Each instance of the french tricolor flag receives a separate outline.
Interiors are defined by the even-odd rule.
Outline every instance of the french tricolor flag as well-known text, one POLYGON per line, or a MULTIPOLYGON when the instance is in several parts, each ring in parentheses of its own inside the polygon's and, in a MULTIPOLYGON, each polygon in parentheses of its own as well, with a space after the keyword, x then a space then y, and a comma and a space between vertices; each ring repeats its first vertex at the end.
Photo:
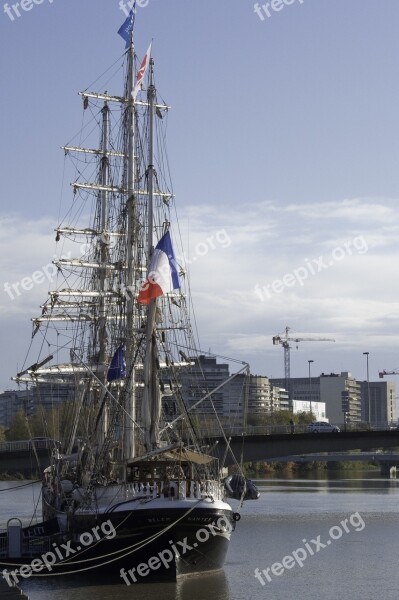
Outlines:
POLYGON ((176 267, 176 263, 169 231, 167 231, 159 241, 155 248, 150 262, 147 279, 141 288, 138 297, 138 302, 147 305, 154 299, 180 287, 179 276, 176 267))
POLYGON ((142 88, 142 85, 150 60, 152 43, 151 43, 143 59, 139 69, 137 75, 136 83, 132 94, 133 99, 135 100, 139 92, 142 88))

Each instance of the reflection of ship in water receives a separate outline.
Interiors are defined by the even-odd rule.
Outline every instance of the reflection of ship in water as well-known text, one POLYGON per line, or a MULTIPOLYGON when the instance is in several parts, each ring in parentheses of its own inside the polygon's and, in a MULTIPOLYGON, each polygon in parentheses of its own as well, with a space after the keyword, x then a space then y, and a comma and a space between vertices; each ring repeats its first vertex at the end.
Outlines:
MULTIPOLYGON (((147 582, 145 587, 123 586, 110 582, 105 573, 99 578, 92 575, 82 577, 60 576, 54 581, 45 581, 38 579, 32 579, 22 582, 22 587, 26 594, 47 600, 64 600, 64 598, 73 598, 73 600, 86 600, 90 597, 95 598, 105 598, 115 600, 132 600, 134 591, 140 590, 140 597, 144 600, 190 600, 204 600, 205 598, 221 600, 230 600, 231 594, 230 587, 225 573, 222 571, 183 578, 179 578, 176 582, 147 582)), ((18 596, 21 600, 25 600, 22 596, 18 596)))
POLYGON ((177 582, 174 589, 175 595, 171 594, 170 598, 162 593, 163 598, 162 600, 186 600, 203 600, 206 598, 221 600, 230 600, 231 597, 229 584, 225 572, 221 571, 220 572, 202 576, 199 582, 198 577, 191 577, 179 580, 177 582))

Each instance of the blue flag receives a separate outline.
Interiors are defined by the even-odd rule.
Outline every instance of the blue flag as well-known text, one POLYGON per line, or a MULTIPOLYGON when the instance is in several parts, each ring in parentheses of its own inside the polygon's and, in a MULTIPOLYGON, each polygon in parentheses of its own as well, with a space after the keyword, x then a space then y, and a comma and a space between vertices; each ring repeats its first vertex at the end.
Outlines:
POLYGON ((126 374, 126 366, 124 356, 124 348, 122 344, 116 351, 111 361, 107 374, 107 381, 110 382, 123 378, 126 374))
POLYGON ((118 31, 118 34, 125 40, 126 44, 125 48, 127 49, 130 45, 131 39, 131 33, 134 27, 136 10, 136 1, 135 1, 132 9, 129 14, 127 18, 118 31))

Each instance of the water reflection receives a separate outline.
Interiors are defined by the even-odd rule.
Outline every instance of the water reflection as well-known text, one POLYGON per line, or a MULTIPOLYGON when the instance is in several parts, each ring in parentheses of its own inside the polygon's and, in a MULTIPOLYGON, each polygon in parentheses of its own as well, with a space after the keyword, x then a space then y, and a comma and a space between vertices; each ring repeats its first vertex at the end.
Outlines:
POLYGON ((187 578, 181 581, 176 584, 176 600, 204 600, 204 598, 216 598, 219 600, 230 600, 230 588, 224 571, 208 576, 200 578, 200 586, 199 583, 198 578, 187 578))
POLYGON ((288 473, 278 477, 272 476, 266 476, 261 480, 254 480, 260 491, 269 492, 296 492, 300 491, 305 493, 348 492, 369 492, 385 494, 397 493, 399 486, 399 481, 395 478, 382 477, 378 471, 360 471, 342 470, 340 471, 319 471, 316 473, 301 474, 300 479, 296 473, 288 473))
POLYGON ((93 580, 87 579, 66 577, 30 580, 23 583, 23 592, 29 595, 30 600, 64 600, 68 598, 75 600, 86 600, 91 597, 97 600, 123 600, 134 597, 140 597, 140 600, 195 600, 204 600, 204 598, 211 598, 219 600, 230 600, 231 596, 228 582, 225 573, 221 571, 211 575, 184 578, 175 583, 149 583, 126 586, 121 584, 117 585, 107 585, 102 580, 101 585, 95 584, 93 580))

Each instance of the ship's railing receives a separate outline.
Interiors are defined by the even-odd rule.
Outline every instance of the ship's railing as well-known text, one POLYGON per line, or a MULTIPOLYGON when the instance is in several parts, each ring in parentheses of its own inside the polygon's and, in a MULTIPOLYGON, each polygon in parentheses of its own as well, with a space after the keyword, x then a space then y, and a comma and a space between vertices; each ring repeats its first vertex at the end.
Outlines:
POLYGON ((221 484, 215 480, 167 479, 169 480, 163 480, 144 482, 135 482, 128 484, 128 490, 133 497, 138 497, 155 498, 160 497, 167 498, 171 500, 184 499, 190 498, 193 499, 199 499, 207 497, 211 497, 215 499, 221 499, 223 495, 221 484))

